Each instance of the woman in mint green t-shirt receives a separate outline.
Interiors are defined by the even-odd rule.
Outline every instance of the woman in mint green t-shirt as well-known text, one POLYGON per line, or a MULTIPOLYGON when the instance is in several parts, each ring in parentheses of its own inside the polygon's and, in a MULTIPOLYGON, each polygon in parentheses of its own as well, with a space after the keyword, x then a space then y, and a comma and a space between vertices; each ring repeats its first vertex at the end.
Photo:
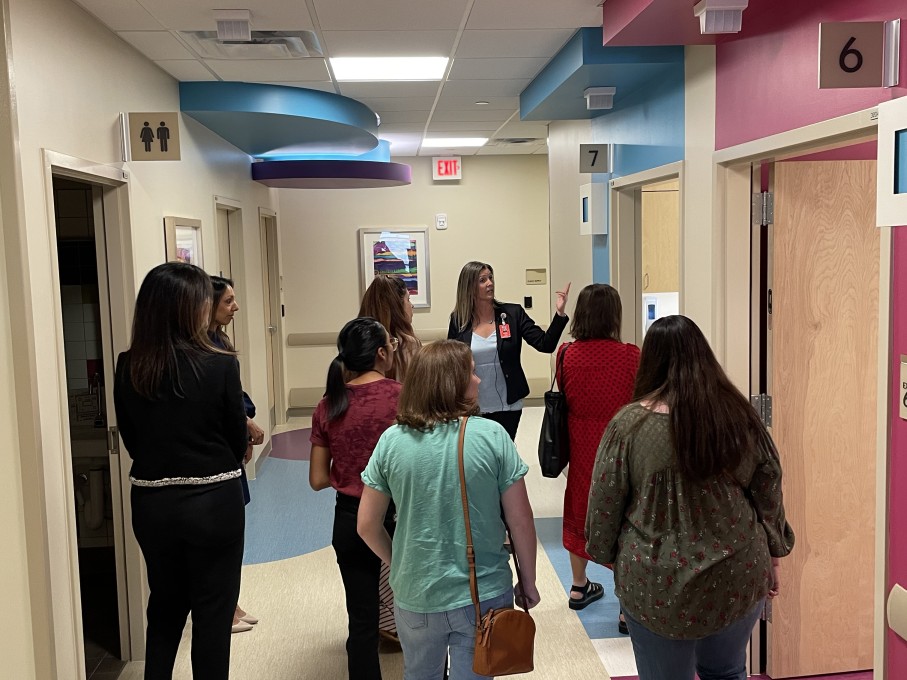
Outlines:
MULTIPOLYGON (((472 672, 475 614, 470 593, 465 528, 459 490, 458 439, 460 418, 477 414, 478 383, 469 347, 456 341, 440 341, 420 349, 409 368, 399 402, 397 422, 382 435, 362 476, 364 485, 358 519, 359 535, 380 558, 391 565, 391 585, 396 597, 395 616, 404 658, 404 680, 434 679, 442 676, 446 659, 450 655, 450 680, 481 678, 472 672), (392 541, 382 521, 391 499, 397 507, 397 527, 392 541)), ((536 539, 532 512, 523 478, 528 469, 502 425, 482 418, 469 418, 466 430, 464 456, 481 610, 513 606, 514 592, 501 509, 510 529, 524 580, 521 586, 530 608, 540 601, 536 585, 536 539)))

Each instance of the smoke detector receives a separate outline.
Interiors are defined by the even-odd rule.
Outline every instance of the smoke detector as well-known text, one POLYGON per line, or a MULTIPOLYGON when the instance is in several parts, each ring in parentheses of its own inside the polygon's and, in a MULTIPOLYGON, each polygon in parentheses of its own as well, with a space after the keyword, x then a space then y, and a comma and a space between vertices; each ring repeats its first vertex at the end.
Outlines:
POLYGON ((693 7, 693 12, 700 20, 700 31, 702 35, 711 34, 720 34, 737 33, 742 29, 742 13, 748 6, 748 0, 701 0, 693 7))
POLYGON ((216 60, 295 59, 311 57, 320 57, 324 54, 316 35, 311 31, 252 31, 248 40, 239 42, 220 38, 218 33, 211 31, 180 32, 180 34, 193 50, 202 58, 216 60))
POLYGON ((587 110, 605 110, 613 108, 613 99, 616 92, 616 87, 594 87, 585 89, 583 94, 586 100, 586 104, 587 110))
POLYGON ((251 40, 251 12, 246 9, 231 9, 229 10, 214 10, 214 17, 216 22, 217 34, 218 39, 224 41, 247 41, 251 40))

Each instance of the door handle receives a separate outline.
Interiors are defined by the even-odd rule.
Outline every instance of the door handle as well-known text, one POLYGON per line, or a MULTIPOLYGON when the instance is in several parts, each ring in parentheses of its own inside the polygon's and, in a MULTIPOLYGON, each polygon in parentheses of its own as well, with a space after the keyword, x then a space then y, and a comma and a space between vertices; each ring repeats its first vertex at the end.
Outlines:
POLYGON ((277 329, 277 327, 273 325, 268 325, 267 328, 270 333, 275 333, 277 329))

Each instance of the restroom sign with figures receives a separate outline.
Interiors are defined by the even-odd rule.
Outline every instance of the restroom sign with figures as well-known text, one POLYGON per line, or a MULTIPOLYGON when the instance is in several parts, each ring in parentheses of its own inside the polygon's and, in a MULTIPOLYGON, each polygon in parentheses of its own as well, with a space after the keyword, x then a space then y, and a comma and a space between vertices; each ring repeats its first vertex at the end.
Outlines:
POLYGON ((147 161, 180 160, 179 114, 175 112, 136 112, 128 114, 128 129, 130 156, 131 161, 147 161))
POLYGON ((462 179, 462 172, 461 157, 433 157, 433 180, 458 180, 462 179))

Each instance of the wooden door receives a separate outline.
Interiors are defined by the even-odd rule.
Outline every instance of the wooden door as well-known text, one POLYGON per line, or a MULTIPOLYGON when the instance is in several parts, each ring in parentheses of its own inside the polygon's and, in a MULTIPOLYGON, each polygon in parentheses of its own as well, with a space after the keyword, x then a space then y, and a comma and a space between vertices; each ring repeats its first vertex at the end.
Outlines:
POLYGON ((771 375, 773 402, 773 434, 782 459, 786 513, 798 539, 793 553, 782 561, 782 594, 773 602, 768 632, 768 673, 773 679, 870 669, 873 661, 873 599, 879 236, 875 223, 875 161, 778 162, 775 167, 775 209, 772 275, 773 309, 771 375))
POLYGON ((680 283, 679 270, 679 234, 680 216, 679 181, 675 179, 642 187, 641 201, 642 275, 641 287, 643 295, 649 293, 678 292, 680 283))

